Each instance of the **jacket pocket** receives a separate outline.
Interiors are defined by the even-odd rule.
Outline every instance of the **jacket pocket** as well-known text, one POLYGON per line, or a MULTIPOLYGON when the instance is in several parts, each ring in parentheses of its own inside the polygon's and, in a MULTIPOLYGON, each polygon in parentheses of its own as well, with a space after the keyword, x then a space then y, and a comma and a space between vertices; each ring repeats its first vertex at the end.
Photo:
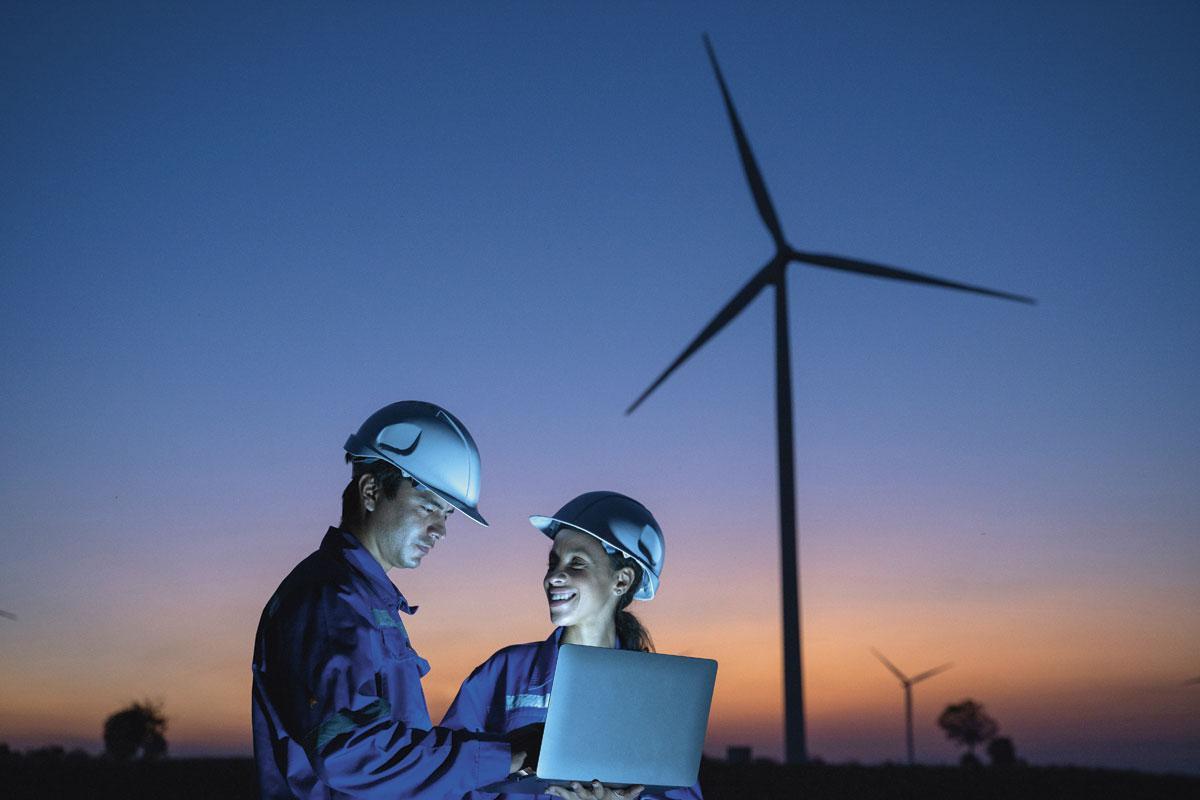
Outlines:
POLYGON ((421 677, 428 673, 430 668, 428 662, 418 654, 412 646, 404 630, 399 628, 382 628, 378 630, 383 642, 382 652, 389 661, 400 662, 415 661, 415 665, 421 677))

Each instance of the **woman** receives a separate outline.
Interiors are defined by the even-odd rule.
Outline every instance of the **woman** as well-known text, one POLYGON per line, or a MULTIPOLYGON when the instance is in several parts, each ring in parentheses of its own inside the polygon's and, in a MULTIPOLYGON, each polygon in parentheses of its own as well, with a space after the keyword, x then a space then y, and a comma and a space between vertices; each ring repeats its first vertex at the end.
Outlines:
MULTIPOLYGON (((649 634, 633 614, 625 610, 633 599, 650 600, 658 589, 665 546, 661 529, 648 510, 634 499, 612 492, 588 492, 570 501, 552 517, 531 516, 532 524, 553 540, 543 584, 555 630, 546 641, 514 645, 497 652, 466 679, 441 724, 446 727, 501 734, 545 720, 559 646, 563 643, 654 651, 649 634)), ((595 783, 567 788, 551 787, 548 794, 569 800, 625 800, 636 795, 638 787, 619 790, 595 783)), ((698 784, 692 788, 672 790, 660 795, 641 795, 648 800, 702 800, 698 784)), ((470 793, 471 798, 494 797, 484 793, 470 793)))

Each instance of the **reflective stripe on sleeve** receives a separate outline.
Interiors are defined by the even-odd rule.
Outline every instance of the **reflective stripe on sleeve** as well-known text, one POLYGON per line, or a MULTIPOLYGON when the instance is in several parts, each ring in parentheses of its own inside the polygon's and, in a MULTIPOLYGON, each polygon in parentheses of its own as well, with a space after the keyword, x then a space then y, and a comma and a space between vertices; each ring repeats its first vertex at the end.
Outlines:
POLYGON ((520 708, 548 708, 549 704, 549 696, 536 694, 517 694, 515 695, 506 695, 506 709, 510 711, 520 708))
POLYGON ((379 699, 359 709, 338 711, 321 722, 307 737, 309 743, 319 752, 334 739, 341 735, 372 724, 391 715, 391 706, 385 699, 379 699))

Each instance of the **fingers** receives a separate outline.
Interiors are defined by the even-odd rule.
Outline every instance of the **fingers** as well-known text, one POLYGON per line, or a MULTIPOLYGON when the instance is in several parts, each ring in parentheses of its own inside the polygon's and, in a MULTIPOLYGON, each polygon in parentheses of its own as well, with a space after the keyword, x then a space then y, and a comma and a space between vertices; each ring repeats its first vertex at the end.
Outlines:
POLYGON ((567 800, 594 800, 592 794, 586 791, 580 783, 574 782, 570 788, 554 785, 549 786, 543 793, 567 800))
POLYGON ((578 782, 574 782, 570 789, 561 786, 553 785, 544 790, 544 793, 565 800, 598 800, 595 796, 578 782))
MULTIPOLYGON (((613 789, 609 790, 610 794, 606 797, 610 797, 614 800, 637 800, 645 789, 644 785, 634 785, 619 789, 613 789)), ((599 785, 598 781, 593 784, 599 785)), ((606 796, 600 795, 601 799, 606 796)))
POLYGON ((559 786, 551 786, 544 790, 546 794, 566 800, 638 800, 645 788, 641 784, 618 789, 609 787, 597 780, 593 780, 586 785, 579 782, 572 782, 570 788, 559 786))

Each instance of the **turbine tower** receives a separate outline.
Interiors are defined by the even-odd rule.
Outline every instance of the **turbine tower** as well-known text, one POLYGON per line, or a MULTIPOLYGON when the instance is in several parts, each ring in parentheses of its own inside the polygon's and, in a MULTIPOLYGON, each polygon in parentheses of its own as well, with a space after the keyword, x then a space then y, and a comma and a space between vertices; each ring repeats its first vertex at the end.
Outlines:
POLYGON ((1031 298, 952 281, 880 264, 837 256, 796 250, 787 242, 720 69, 708 35, 702 38, 722 95, 740 157, 756 207, 776 247, 773 257, 753 276, 624 413, 630 414, 675 370, 744 309, 768 286, 774 286, 777 441, 780 517, 785 714, 785 747, 787 763, 795 764, 807 761, 804 715, 797 556, 791 380, 787 306, 786 267, 793 261, 835 270, 964 291, 1031 304, 1031 298))
POLYGON ((869 649, 883 664, 889 670, 899 679, 904 689, 905 707, 907 757, 909 766, 913 766, 915 761, 912 708, 912 686, 949 669, 953 664, 947 663, 936 667, 911 678, 906 676, 878 651, 873 647, 869 649))

